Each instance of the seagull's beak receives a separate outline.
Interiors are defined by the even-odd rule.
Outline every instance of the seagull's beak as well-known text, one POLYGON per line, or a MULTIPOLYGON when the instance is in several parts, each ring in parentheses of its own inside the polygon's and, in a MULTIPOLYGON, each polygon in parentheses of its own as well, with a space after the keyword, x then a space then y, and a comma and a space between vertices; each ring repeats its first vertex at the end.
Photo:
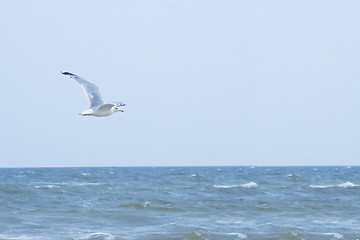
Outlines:
POLYGON ((124 110, 119 110, 120 112, 124 112, 124 110))

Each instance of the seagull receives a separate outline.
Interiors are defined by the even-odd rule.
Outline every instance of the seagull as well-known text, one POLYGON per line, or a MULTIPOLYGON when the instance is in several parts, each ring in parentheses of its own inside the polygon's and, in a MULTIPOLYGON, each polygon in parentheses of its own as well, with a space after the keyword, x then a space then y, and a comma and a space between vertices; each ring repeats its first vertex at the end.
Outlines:
POLYGON ((104 103, 100 94, 98 87, 94 84, 72 73, 68 72, 62 72, 62 74, 67 75, 71 78, 78 82, 83 88, 89 100, 90 104, 90 108, 80 113, 79 115, 84 116, 90 116, 103 117, 111 115, 116 112, 123 112, 125 111, 119 108, 126 105, 126 104, 122 102, 104 103))

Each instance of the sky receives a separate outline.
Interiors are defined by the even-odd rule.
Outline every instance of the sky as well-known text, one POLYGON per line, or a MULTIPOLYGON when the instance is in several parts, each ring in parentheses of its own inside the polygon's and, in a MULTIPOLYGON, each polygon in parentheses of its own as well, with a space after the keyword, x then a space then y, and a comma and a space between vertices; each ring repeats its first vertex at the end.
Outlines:
POLYGON ((310 0, 259 0, 253 1, 231 0, 113 0, 91 1, 2 0, 0 19, 1 36, 0 40, 1 100, 0 135, 0 167, 65 167, 88 166, 268 166, 359 165, 360 161, 360 46, 360 1, 310 0), (99 88, 104 101, 123 101, 127 103, 125 112, 102 118, 78 116, 80 112, 88 108, 89 104, 81 87, 73 80, 61 74, 61 71, 69 71, 95 83, 99 88))

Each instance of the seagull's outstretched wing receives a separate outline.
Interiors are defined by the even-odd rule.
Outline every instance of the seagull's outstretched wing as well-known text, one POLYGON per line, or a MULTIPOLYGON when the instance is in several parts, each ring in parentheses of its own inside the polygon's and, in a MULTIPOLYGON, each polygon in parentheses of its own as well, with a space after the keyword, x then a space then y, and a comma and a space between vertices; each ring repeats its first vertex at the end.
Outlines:
POLYGON ((90 102, 90 108, 95 109, 104 103, 103 102, 98 87, 94 84, 88 81, 87 81, 80 77, 74 74, 67 72, 62 72, 62 74, 67 75, 68 75, 76 81, 82 86, 85 91, 90 102))

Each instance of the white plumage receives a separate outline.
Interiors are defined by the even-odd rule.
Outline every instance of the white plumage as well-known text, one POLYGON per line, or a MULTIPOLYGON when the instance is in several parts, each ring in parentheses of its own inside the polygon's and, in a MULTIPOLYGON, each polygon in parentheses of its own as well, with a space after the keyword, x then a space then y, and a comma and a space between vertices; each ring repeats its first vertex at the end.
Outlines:
POLYGON ((83 88, 87 96, 90 103, 90 108, 80 113, 81 116, 91 116, 102 117, 111 115, 115 112, 124 112, 124 110, 119 108, 121 107, 126 105, 126 104, 122 102, 104 103, 100 94, 98 87, 94 84, 74 74, 67 72, 62 72, 62 74, 67 75, 71 78, 78 82, 83 88))

